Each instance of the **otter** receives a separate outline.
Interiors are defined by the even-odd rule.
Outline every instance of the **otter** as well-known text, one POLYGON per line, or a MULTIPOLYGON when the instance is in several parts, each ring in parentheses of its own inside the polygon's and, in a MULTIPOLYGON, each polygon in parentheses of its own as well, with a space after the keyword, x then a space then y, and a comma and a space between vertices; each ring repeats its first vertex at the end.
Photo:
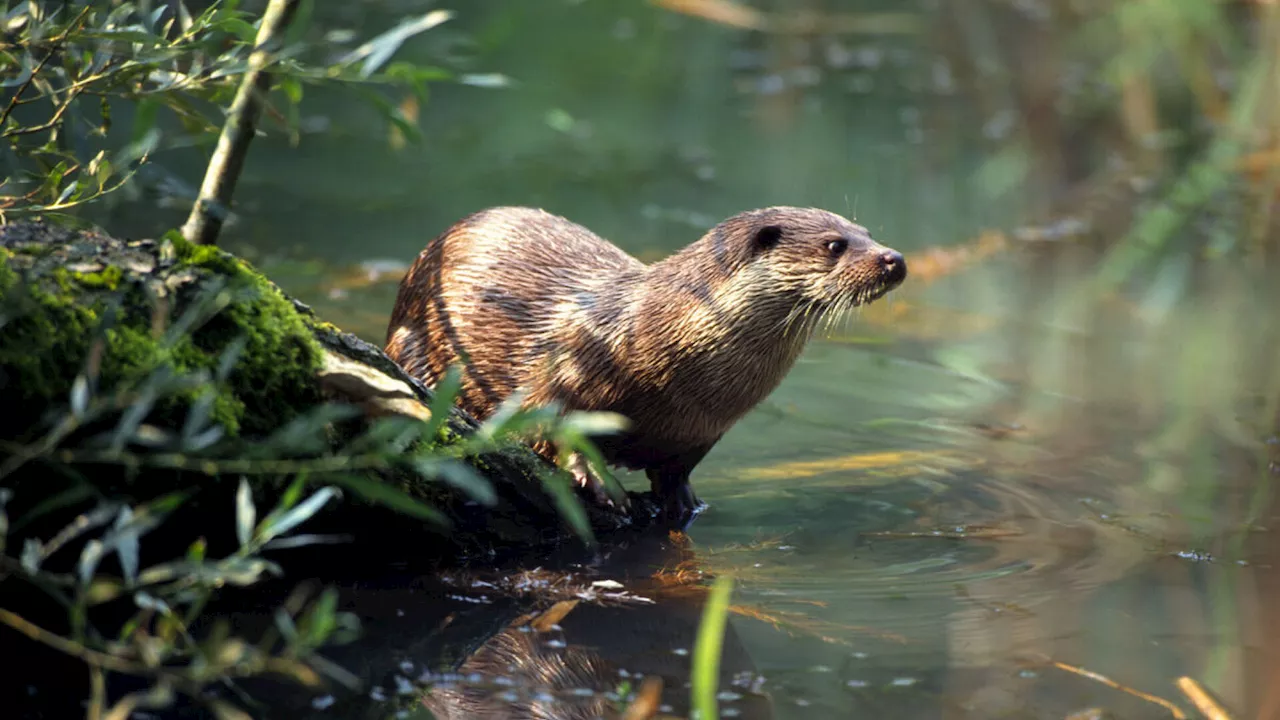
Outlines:
MULTIPOLYGON (((386 354, 423 383, 434 386, 451 366, 460 366, 462 384, 456 404, 479 420, 485 420, 505 400, 520 390, 524 408, 558 402, 562 410, 612 411, 630 420, 623 432, 593 438, 610 466, 645 471, 666 521, 685 528, 704 506, 688 484, 691 472, 731 426, 777 387, 820 322, 883 296, 906 279, 904 255, 873 240, 866 229, 834 213, 815 208, 771 207, 744 212, 726 219, 689 246, 648 266, 579 224, 539 209, 497 206, 464 217, 427 244, 401 282, 387 331, 386 354)), ((579 464, 571 470, 578 483, 604 502, 601 483, 579 464)), ((557 449, 540 441, 533 448, 554 463, 557 449)))

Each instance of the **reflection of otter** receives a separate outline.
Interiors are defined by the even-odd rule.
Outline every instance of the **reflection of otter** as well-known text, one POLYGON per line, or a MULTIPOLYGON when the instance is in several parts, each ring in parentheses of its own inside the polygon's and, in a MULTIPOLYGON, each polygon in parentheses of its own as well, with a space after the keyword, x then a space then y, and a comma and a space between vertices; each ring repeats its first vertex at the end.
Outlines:
MULTIPOLYGON (((646 472, 669 520, 684 525, 699 504, 687 482, 691 471, 729 428, 779 384, 821 319, 882 296, 905 280, 907 266, 901 254, 874 242, 866 229, 828 211, 777 206, 732 216, 678 253, 648 267, 580 225, 540 210, 504 207, 485 210, 463 219, 427 244, 402 282, 389 325, 385 352, 410 373, 434 385, 452 364, 464 366, 459 405, 482 421, 520 389, 528 407, 558 402, 566 409, 617 412, 631 421, 625 434, 596 438, 609 463, 646 472)), ((594 484, 581 465, 575 472, 581 484, 594 484)), ((556 450, 542 442, 538 450, 552 460, 556 450)))
POLYGON ((619 717, 618 704, 603 695, 612 688, 616 688, 621 680, 616 670, 591 651, 573 646, 554 649, 547 646, 548 636, 525 626, 505 629, 489 640, 460 666, 459 673, 480 673, 488 684, 499 678, 508 678, 513 685, 509 688, 468 685, 434 686, 424 699, 424 705, 440 720, 521 720, 525 719, 570 720, 619 717), (575 696, 567 692, 575 689, 590 689, 596 691, 590 696, 575 696))
MULTIPOLYGON (((680 602, 642 607, 610 607, 573 601, 561 602, 531 622, 522 618, 489 639, 457 668, 459 675, 479 674, 481 682, 433 686, 422 702, 440 720, 523 720, 530 718, 545 720, 614 719, 623 717, 625 703, 606 697, 629 679, 633 690, 638 686, 637 673, 665 679, 662 702, 669 704, 677 716, 687 712, 689 691, 686 683, 691 673, 690 654, 678 655, 671 651, 695 634, 702 608, 680 602), (563 630, 547 630, 559 623, 563 630)), ((755 690, 730 683, 743 674, 756 677, 747 652, 729 625, 723 640, 719 685, 722 690, 733 690, 741 697, 721 702, 722 711, 731 706, 742 720, 766 720, 773 716, 769 699, 755 690)))

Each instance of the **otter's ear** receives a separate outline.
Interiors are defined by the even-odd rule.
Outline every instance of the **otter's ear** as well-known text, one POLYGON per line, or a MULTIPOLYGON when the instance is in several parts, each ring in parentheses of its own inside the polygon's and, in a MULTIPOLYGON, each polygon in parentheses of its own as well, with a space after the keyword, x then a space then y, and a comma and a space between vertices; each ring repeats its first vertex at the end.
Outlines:
POLYGON ((753 252, 758 252, 767 250, 777 245, 782 235, 782 227, 775 225, 767 225, 757 229, 752 239, 752 248, 753 252))

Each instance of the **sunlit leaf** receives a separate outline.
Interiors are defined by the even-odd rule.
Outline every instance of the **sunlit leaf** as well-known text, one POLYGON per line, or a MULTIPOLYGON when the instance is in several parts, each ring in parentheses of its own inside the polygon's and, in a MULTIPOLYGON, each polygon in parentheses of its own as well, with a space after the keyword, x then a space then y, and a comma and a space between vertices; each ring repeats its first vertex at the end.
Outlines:
POLYGON ((105 553, 104 545, 100 540, 94 539, 86 543, 79 557, 77 565, 79 582, 86 586, 94 574, 105 553))
MULTIPOLYGON (((103 543, 105 549, 114 549, 118 557, 126 583, 132 587, 136 579, 139 564, 140 536, 139 527, 130 508, 126 506, 120 512, 112 532, 103 543)), ((152 523, 149 527, 154 527, 156 523, 152 523)), ((82 578, 82 583, 88 580, 82 578)))
POLYGON ((337 544, 348 543, 352 541, 352 536, 346 535, 320 534, 298 534, 274 539, 264 544, 263 549, 273 550, 286 549, 322 544, 337 544))
POLYGON ((134 594, 133 598, 136 605, 140 608, 153 610, 166 615, 172 614, 172 609, 164 600, 146 592, 141 591, 134 594))
POLYGON ((35 574, 39 571, 43 560, 44 550, 42 543, 33 538, 27 538, 24 542, 23 550, 20 556, 20 564, 25 572, 29 574, 35 574))
POLYGON ((331 487, 326 487, 319 490, 303 501, 269 522, 265 522, 260 530, 260 538, 265 541, 284 534, 313 516, 317 512, 331 499, 340 496, 339 491, 331 487))
POLYGON ((586 436, 614 434, 626 430, 630 425, 630 421, 624 416, 617 413, 607 412, 597 412, 575 411, 563 417, 560 422, 562 428, 574 430, 586 436))
POLYGON ((70 395, 70 405, 72 413, 75 417, 79 418, 83 417, 88 407, 89 399, 89 383, 87 378, 82 374, 78 374, 73 382, 70 395))
POLYGON ((338 64, 351 64, 364 58, 360 73, 362 78, 367 78, 390 59, 404 42, 415 35, 437 26, 449 20, 453 15, 449 10, 433 10, 418 18, 407 19, 395 27, 363 44, 342 58, 338 64))
POLYGON ((467 74, 460 76, 459 81, 460 83, 477 87, 488 88, 498 88, 505 87, 511 84, 510 78, 505 75, 496 73, 490 73, 488 74, 467 74))
POLYGON ((241 477, 236 495, 236 532, 238 541, 241 546, 247 545, 252 535, 254 526, 256 522, 256 509, 253 502, 252 491, 246 478, 241 477))

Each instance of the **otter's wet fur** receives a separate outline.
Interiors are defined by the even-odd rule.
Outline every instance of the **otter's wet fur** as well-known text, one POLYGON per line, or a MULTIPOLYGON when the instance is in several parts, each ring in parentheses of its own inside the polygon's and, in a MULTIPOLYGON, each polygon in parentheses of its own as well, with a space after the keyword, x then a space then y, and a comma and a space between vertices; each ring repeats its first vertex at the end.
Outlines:
MULTIPOLYGON (((699 504, 687 482, 690 472, 731 426, 779 385, 819 323, 886 294, 907 277, 903 255, 873 241, 866 229, 834 213, 812 208, 774 207, 745 212, 726 219, 692 244, 661 261, 646 265, 582 226, 539 209, 499 206, 467 216, 428 243, 401 283, 388 330, 386 354, 424 382, 435 385, 451 365, 463 366, 459 406, 482 421, 519 389, 526 408, 558 401, 567 410, 613 411, 630 419, 627 432, 595 439, 611 465, 645 471, 670 520, 686 524, 699 504)), ((537 450, 554 459, 555 449, 541 442, 537 450)))

